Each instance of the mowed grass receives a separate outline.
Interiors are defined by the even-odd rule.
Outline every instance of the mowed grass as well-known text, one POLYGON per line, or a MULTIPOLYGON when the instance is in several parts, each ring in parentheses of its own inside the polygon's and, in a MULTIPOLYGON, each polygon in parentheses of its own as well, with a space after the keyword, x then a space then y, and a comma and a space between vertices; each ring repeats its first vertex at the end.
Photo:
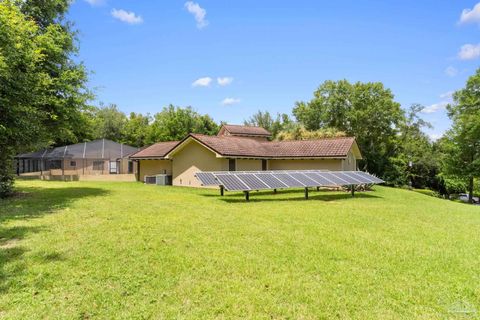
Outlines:
POLYGON ((406 190, 377 187, 374 192, 358 193, 355 199, 342 192, 310 192, 310 200, 304 201, 302 190, 252 193, 251 202, 245 203, 242 193, 227 193, 222 199, 216 190, 147 186, 137 183, 58 182, 20 181, 18 185, 22 195, 0 203, 0 319, 228 319, 232 318, 267 319, 421 319, 478 318, 480 310, 480 208, 442 200, 406 190))

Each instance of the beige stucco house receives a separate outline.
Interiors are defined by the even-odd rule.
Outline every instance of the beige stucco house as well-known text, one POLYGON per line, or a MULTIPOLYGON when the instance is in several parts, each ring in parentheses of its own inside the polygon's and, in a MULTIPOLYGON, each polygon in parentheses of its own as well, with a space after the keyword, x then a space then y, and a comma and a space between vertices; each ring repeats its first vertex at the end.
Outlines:
POLYGON ((210 136, 199 134, 190 134, 181 141, 161 142, 146 148, 130 156, 131 159, 137 163, 137 180, 143 181, 145 176, 165 173, 172 176, 172 185, 197 187, 201 186, 198 180, 194 177, 195 173, 202 171, 296 170, 316 169, 323 170, 357 170, 357 160, 361 159, 361 154, 354 137, 348 137, 295 141, 269 141, 270 133, 265 129, 258 127, 230 125, 223 125, 217 136, 210 136))

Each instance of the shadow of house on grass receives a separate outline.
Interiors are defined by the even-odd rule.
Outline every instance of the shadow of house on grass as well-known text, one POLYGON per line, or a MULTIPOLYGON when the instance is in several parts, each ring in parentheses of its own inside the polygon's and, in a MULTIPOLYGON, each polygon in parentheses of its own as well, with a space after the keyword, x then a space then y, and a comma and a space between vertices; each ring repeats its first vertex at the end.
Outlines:
MULTIPOLYGON (((310 190, 308 200, 304 196, 304 189, 289 189, 287 190, 279 190, 276 194, 272 191, 251 191, 250 193, 249 202, 273 202, 296 201, 322 201, 326 202, 337 201, 349 201, 347 200, 374 198, 381 199, 382 197, 375 195, 373 191, 360 192, 356 192, 354 197, 351 196, 350 192, 336 191, 326 191, 322 190, 318 191, 310 190), (299 196, 291 197, 290 195, 295 194, 299 196)), ((220 194, 205 193, 203 196, 210 197, 216 197, 220 200, 229 203, 245 203, 245 195, 241 192, 234 192, 230 193, 226 192, 224 196, 220 196, 220 194)))
MULTIPOLYGON (((22 188, 22 192, 9 199, 0 200, 0 292, 6 291, 9 287, 17 282, 19 278, 25 271, 25 261, 23 256, 27 250, 21 245, 22 239, 26 238, 28 234, 40 232, 46 228, 40 226, 8 226, 11 222, 18 221, 26 221, 39 218, 48 214, 54 214, 58 210, 64 209, 77 200, 84 198, 102 196, 108 194, 108 191, 100 188, 76 187, 68 188, 22 188)), ((58 252, 41 252, 33 257, 37 263, 49 263, 63 260, 63 255, 58 252)))

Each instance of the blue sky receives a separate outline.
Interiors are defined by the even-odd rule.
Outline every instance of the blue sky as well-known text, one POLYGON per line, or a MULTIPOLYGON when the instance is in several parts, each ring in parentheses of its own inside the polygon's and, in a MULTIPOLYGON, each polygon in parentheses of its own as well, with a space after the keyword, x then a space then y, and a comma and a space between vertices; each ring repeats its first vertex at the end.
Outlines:
POLYGON ((401 1, 300 1, 241 0, 219 1, 207 0, 191 1, 75 0, 68 17, 74 21, 80 37, 80 58, 92 72, 90 85, 95 88, 98 101, 117 104, 122 111, 154 114, 170 103, 181 106, 191 106, 201 113, 208 113, 217 121, 240 123, 259 109, 273 112, 290 113, 295 101, 310 99, 314 90, 325 80, 381 81, 395 94, 395 98, 404 108, 415 102, 427 106, 422 116, 433 124, 434 129, 427 132, 436 138, 450 126, 444 109, 449 93, 462 87, 469 76, 474 73, 480 62, 480 3, 476 1, 449 0, 401 1))

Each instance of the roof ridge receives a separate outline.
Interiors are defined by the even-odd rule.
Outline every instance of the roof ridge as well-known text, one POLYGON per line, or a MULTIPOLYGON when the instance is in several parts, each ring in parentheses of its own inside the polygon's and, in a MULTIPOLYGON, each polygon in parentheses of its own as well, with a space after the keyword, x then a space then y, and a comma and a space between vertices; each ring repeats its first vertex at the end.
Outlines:
POLYGON ((250 127, 261 128, 266 129, 261 126, 253 125, 248 125, 232 124, 224 124, 224 126, 230 126, 245 127, 250 127))
POLYGON ((280 140, 266 141, 269 142, 290 142, 307 141, 314 141, 331 140, 340 139, 344 140, 351 139, 355 139, 357 138, 353 136, 350 136, 346 137, 333 137, 315 138, 308 139, 292 140, 280 140))

